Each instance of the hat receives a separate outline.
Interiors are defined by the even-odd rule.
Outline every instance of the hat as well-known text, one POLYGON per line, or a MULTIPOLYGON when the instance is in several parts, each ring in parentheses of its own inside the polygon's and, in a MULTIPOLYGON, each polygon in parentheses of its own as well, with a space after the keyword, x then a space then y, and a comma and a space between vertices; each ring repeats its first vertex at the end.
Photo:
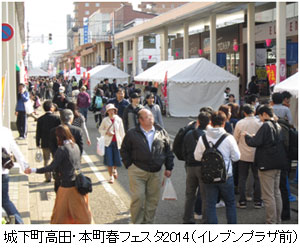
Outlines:
POLYGON ((117 112, 117 108, 113 105, 115 104, 108 104, 106 107, 106 112, 112 109, 115 109, 117 112))
POLYGON ((130 95, 130 98, 135 99, 136 98, 140 98, 140 95, 138 93, 134 92, 130 95))
POLYGON ((61 86, 60 88, 59 86, 59 92, 61 93, 65 91, 65 87, 61 86))

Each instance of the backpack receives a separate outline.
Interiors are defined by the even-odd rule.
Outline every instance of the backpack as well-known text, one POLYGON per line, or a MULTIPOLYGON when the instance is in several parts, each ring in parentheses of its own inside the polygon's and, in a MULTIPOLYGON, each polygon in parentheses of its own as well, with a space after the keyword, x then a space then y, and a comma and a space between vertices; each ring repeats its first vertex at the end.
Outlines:
POLYGON ((279 119, 278 122, 281 127, 283 138, 284 145, 289 159, 292 160, 298 160, 298 132, 296 129, 292 128, 290 124, 286 120, 282 119, 279 119))
POLYGON ((201 169, 201 176, 202 182, 206 184, 225 183, 227 178, 227 172, 229 167, 228 163, 228 168, 226 170, 225 162, 223 156, 217 148, 223 141, 228 135, 227 133, 222 135, 220 139, 217 141, 215 145, 211 142, 208 142, 205 133, 202 137, 205 148, 206 148, 203 154, 201 161, 202 164, 201 169))
POLYGON ((183 145, 184 137, 188 131, 195 128, 195 123, 196 123, 195 121, 190 124, 182 128, 180 128, 176 135, 174 139, 173 146, 172 150, 174 154, 175 154, 178 159, 179 160, 184 161, 184 157, 182 153, 182 149, 183 145))
POLYGON ((100 96, 96 96, 95 101, 95 105, 96 109, 99 109, 103 107, 103 105, 102 98, 100 96))

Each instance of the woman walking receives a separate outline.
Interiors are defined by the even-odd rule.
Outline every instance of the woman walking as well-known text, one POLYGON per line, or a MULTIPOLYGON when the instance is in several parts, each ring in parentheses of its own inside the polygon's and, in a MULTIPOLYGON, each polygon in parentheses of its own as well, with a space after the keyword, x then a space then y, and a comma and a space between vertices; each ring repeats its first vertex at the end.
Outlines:
POLYGON ((65 125, 61 125, 56 128, 56 133, 58 148, 50 165, 38 169, 34 168, 25 170, 25 174, 35 173, 58 172, 60 184, 56 195, 56 199, 51 218, 51 224, 91 224, 92 218, 88 202, 88 195, 81 195, 77 190, 75 186, 75 170, 80 168, 80 151, 78 146, 68 127, 65 125))
POLYGON ((86 138, 87 144, 89 147, 91 144, 91 143, 88 131, 86 125, 86 121, 83 115, 80 113, 76 104, 72 102, 71 102, 67 104, 67 108, 71 110, 73 110, 72 111, 74 115, 74 119, 72 123, 72 125, 78 127, 82 129, 84 133, 86 138))
POLYGON ((121 118, 117 114, 117 108, 112 104, 108 104, 106 107, 106 112, 108 116, 104 118, 100 126, 99 131, 104 138, 105 142, 105 147, 104 164, 108 167, 109 177, 110 175, 109 183, 114 183, 114 179, 117 179, 118 177, 117 167, 121 167, 122 166, 121 162, 121 158, 119 150, 120 150, 123 139, 125 135, 123 123, 121 118))

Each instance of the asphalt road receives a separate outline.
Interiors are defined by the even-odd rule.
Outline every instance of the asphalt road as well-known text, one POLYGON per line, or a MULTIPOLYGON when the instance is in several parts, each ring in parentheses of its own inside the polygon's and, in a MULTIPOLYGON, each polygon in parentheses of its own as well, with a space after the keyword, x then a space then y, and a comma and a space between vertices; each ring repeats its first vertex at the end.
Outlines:
MULTIPOLYGON (((85 143, 84 149, 86 153, 84 157, 83 171, 93 180, 93 191, 90 196, 90 204, 95 222, 98 224, 128 224, 130 221, 129 206, 130 208, 130 197, 127 171, 123 166, 119 170, 119 179, 112 185, 107 182, 108 178, 107 171, 103 164, 103 158, 96 154, 96 138, 100 136, 95 125, 93 114, 89 112, 87 125, 92 144, 89 148, 85 143)), ((178 201, 164 201, 160 200, 155 219, 155 224, 182 224, 182 217, 184 208, 185 190, 185 176, 184 162, 178 161, 175 157, 175 165, 171 179, 178 197, 178 201)), ((238 224, 264 224, 264 208, 260 209, 255 209, 252 202, 248 202, 248 209, 237 209, 238 224)), ((192 120, 191 118, 184 118, 164 117, 164 121, 165 127, 169 134, 171 141, 179 129, 192 120)), ((282 223, 287 224, 298 224, 298 202, 291 202, 291 215, 292 219, 282 223)), ((219 223, 226 223, 226 219, 225 208, 217 208, 219 223)), ((294 194, 298 196, 298 187, 295 185, 291 185, 291 189, 294 194)), ((295 174, 295 170, 293 170, 290 177, 291 180, 295 174)), ((236 200, 239 200, 237 195, 236 200)))

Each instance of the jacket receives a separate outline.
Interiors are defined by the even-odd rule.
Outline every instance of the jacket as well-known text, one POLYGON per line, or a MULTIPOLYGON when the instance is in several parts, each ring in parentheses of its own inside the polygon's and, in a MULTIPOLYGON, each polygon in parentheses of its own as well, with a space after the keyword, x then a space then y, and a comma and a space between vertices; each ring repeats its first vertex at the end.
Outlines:
POLYGON ((155 104, 152 106, 150 107, 147 103, 144 107, 152 112, 154 119, 155 123, 159 124, 163 129, 164 125, 162 117, 161 110, 159 106, 160 105, 155 104))
POLYGON ((77 97, 77 104, 78 108, 87 108, 89 107, 91 102, 90 97, 88 93, 84 91, 85 92, 80 92, 77 97))
POLYGON ((138 112, 144 107, 142 105, 138 104, 136 108, 133 108, 132 104, 130 104, 124 109, 123 118, 124 127, 126 134, 128 130, 137 126, 138 122, 137 116, 138 112))
POLYGON ((129 102, 128 101, 124 99, 120 102, 118 101, 116 97, 114 98, 112 98, 108 100, 108 103, 110 103, 114 104, 117 109, 118 109, 118 113, 117 113, 119 117, 123 119, 123 116, 125 108, 129 105, 129 102))
POLYGON ((245 141, 245 137, 240 134, 244 131, 245 131, 249 133, 250 134, 256 134, 262 124, 255 116, 248 116, 250 117, 246 117, 238 122, 237 123, 234 132, 234 137, 236 140, 241 153, 240 161, 241 160, 247 162, 254 162, 255 150, 255 148, 251 147, 248 146, 245 141))
MULTIPOLYGON (((68 126, 74 138, 77 145, 79 146, 80 154, 82 154, 83 150, 83 134, 81 128, 79 128, 75 126, 68 124, 64 124, 68 126)), ((54 157, 58 147, 57 145, 57 141, 55 133, 56 127, 50 131, 49 146, 51 152, 53 157, 54 157)))
POLYGON ((265 121, 256 134, 252 137, 248 135, 245 135, 245 140, 248 146, 252 147, 256 147, 255 157, 254 161, 256 165, 261 171, 267 170, 278 169, 282 169, 287 167, 288 160, 287 160, 283 142, 282 133, 280 125, 276 122, 272 120, 268 120, 270 121, 265 121))
POLYGON ((51 129, 57 127, 61 123, 59 117, 50 112, 46 112, 43 116, 39 117, 37 121, 36 138, 36 146, 38 147, 41 145, 42 148, 49 148, 49 143, 50 133, 51 129))
MULTIPOLYGON (((234 138, 230 133, 223 141, 219 146, 218 149, 222 155, 225 163, 226 169, 228 168, 227 172, 228 176, 232 176, 232 161, 235 162, 239 160, 240 158, 240 152, 237 144, 234 138)), ((206 137, 208 142, 212 142, 214 145, 222 135, 226 133, 225 129, 221 128, 207 127, 206 137)), ((194 154, 195 160, 200 161, 205 150, 206 149, 202 139, 202 137, 200 137, 197 144, 194 154)))
POLYGON ((199 161, 195 160, 194 156, 194 152, 197 145, 198 140, 204 133, 205 135, 205 131, 199 128, 195 129, 193 129, 187 132, 187 133, 184 137, 182 151, 183 151, 182 154, 184 158, 185 162, 187 166, 192 167, 201 166, 201 161, 199 161))
POLYGON ((69 103, 69 101, 66 96, 62 99, 61 95, 60 94, 56 94, 53 99, 53 103, 57 104, 57 105, 59 109, 60 110, 65 109, 67 104, 69 103))
POLYGON ((29 94, 26 90, 23 94, 18 93, 17 98, 16 110, 17 112, 20 111, 24 111, 25 113, 25 107, 24 103, 28 101, 29 99, 29 94))
POLYGON ((65 187, 70 187, 75 186, 75 169, 80 169, 80 152, 79 148, 77 144, 71 145, 73 144, 69 143, 62 146, 59 146, 54 156, 54 158, 50 165, 47 166, 36 170, 36 173, 55 172, 58 174, 59 178, 60 186, 65 187))
POLYGON ((122 119, 117 115, 114 116, 114 121, 113 126, 109 117, 106 117, 103 119, 99 128, 99 132, 100 132, 102 136, 104 136, 105 145, 107 148, 110 144, 112 140, 113 136, 110 136, 106 135, 107 130, 109 129, 109 131, 114 133, 116 135, 117 145, 119 150, 121 147, 122 142, 125 135, 122 119))
POLYGON ((120 150, 123 162, 126 168, 128 168, 133 164, 139 168, 145 171, 150 172, 156 172, 160 171, 163 164, 165 165, 166 169, 172 171, 174 164, 174 156, 170 148, 170 145, 168 133, 164 129, 157 125, 154 125, 155 129, 155 132, 151 151, 149 150, 149 146, 146 138, 139 125, 135 128, 129 130, 125 136, 120 150))

